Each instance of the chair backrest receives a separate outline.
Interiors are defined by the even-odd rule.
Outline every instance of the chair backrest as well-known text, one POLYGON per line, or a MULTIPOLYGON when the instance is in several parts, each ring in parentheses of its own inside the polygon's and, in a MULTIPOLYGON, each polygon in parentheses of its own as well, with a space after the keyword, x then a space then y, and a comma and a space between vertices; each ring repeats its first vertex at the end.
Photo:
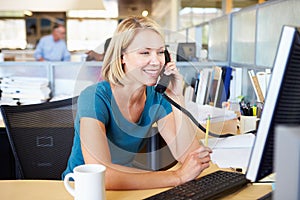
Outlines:
POLYGON ((61 179, 61 175, 66 167, 68 158, 72 148, 74 133, 74 120, 77 104, 77 97, 73 97, 68 99, 38 104, 15 106, 4 105, 0 106, 7 133, 16 163, 16 170, 17 168, 16 177, 18 179, 42 179, 57 180, 61 179))

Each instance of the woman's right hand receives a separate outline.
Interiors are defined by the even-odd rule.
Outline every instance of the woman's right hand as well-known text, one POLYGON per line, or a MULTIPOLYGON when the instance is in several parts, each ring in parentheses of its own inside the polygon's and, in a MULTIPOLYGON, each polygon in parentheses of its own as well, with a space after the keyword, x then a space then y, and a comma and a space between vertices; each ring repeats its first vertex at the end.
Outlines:
POLYGON ((201 147, 190 153, 183 163, 181 167, 176 171, 175 170, 176 175, 180 178, 180 184, 182 184, 198 177, 203 170, 209 167, 211 158, 210 160, 210 153, 212 153, 212 151, 209 147, 201 146, 201 147))

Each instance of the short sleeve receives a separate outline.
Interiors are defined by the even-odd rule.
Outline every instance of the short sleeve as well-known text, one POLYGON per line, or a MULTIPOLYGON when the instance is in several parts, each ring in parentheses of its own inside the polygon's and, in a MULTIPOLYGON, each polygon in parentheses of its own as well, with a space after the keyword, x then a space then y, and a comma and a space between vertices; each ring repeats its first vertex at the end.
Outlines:
POLYGON ((77 111, 79 119, 83 117, 87 117, 96 119, 104 123, 105 125, 108 121, 108 112, 109 112, 106 105, 105 106, 105 102, 99 93, 99 91, 97 87, 97 84, 96 84, 86 88, 86 89, 82 91, 78 99, 78 109, 77 111))

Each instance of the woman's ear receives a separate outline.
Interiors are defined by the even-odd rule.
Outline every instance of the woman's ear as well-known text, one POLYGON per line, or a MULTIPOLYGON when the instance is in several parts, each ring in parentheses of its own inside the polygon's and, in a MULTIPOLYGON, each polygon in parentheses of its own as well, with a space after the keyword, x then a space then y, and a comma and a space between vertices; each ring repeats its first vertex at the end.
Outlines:
POLYGON ((124 72, 125 68, 124 55, 121 55, 121 61, 122 69, 124 72))
POLYGON ((126 63, 126 56, 122 55, 121 56, 121 63, 123 67, 123 69, 126 63))

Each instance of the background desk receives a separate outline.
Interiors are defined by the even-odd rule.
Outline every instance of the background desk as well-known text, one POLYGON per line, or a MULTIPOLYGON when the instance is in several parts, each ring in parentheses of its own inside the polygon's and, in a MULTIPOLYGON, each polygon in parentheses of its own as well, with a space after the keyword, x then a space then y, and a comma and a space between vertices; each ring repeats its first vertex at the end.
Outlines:
MULTIPOLYGON (((65 190, 64 186, 62 181, 55 181, 33 180, 0 180, 0 200, 41 200, 73 200, 72 196, 65 190)), ((271 184, 253 184, 255 185, 250 185, 228 196, 223 199, 230 200, 241 200, 239 199, 247 200, 251 200, 256 199, 271 191, 271 184)), ((113 191, 106 191, 107 200, 137 200, 145 198, 168 189, 168 188, 161 189, 137 190, 113 191)), ((217 169, 214 165, 213 166, 204 172, 203 175, 205 175, 217 169)))

